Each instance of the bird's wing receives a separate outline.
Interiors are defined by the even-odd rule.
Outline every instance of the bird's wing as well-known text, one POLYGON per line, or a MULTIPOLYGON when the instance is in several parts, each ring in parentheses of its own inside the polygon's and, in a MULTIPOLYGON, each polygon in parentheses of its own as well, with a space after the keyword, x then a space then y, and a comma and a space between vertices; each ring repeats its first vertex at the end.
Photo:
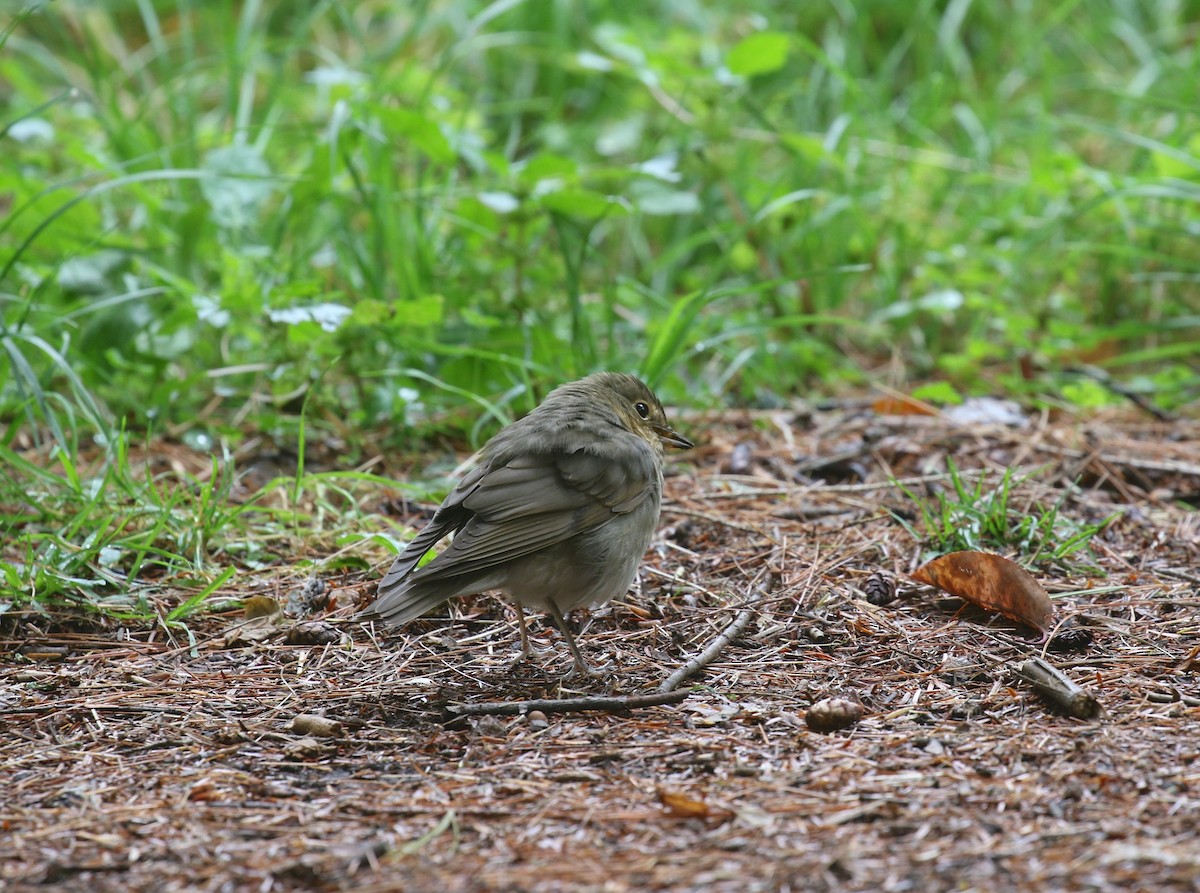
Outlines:
POLYGON ((481 576, 497 567, 559 543, 617 516, 631 511, 658 492, 660 481, 656 457, 651 447, 639 437, 612 437, 590 451, 517 456, 501 464, 491 464, 473 489, 461 501, 461 508, 472 514, 443 553, 413 574, 412 582, 450 577, 481 576))
POLYGON ((401 554, 397 556, 388 572, 381 580, 378 589, 385 594, 402 581, 417 565, 426 552, 445 536, 460 529, 471 520, 472 513, 463 507, 463 503, 477 488, 486 471, 485 466, 479 466, 468 473, 442 503, 427 526, 407 545, 401 554))

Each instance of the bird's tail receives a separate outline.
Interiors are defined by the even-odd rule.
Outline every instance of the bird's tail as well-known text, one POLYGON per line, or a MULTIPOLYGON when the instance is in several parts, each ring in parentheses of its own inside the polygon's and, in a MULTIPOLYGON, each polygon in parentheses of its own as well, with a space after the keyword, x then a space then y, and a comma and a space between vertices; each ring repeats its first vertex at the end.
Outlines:
POLYGON ((440 581, 414 581, 410 579, 399 579, 391 582, 385 577, 379 588, 379 597, 355 619, 381 621, 392 626, 399 626, 419 617, 458 594, 461 588, 461 581, 454 580, 440 581))

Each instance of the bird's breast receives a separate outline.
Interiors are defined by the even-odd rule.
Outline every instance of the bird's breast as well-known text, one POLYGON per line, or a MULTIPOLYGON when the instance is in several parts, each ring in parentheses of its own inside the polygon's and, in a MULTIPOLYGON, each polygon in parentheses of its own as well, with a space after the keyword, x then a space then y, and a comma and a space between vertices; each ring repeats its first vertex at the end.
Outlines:
POLYGON ((603 523, 513 564, 508 570, 503 588, 514 601, 536 610, 545 610, 547 599, 552 599, 561 610, 568 611, 581 607, 599 606, 625 593, 635 578, 639 566, 652 540, 658 521, 661 498, 657 488, 651 497, 630 512, 614 515, 603 523))

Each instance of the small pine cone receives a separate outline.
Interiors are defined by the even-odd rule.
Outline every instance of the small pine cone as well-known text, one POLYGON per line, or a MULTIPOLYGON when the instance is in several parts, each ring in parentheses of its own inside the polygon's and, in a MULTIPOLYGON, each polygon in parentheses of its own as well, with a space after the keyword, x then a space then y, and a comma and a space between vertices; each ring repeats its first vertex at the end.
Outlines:
POLYGON ((868 602, 874 605, 879 606, 888 604, 896 599, 896 586, 894 580, 878 571, 870 575, 863 588, 868 602))
POLYGON ((1094 640, 1094 634, 1091 629, 1080 625, 1072 619, 1068 619, 1049 640, 1046 647, 1049 651, 1058 653, 1087 650, 1094 640))

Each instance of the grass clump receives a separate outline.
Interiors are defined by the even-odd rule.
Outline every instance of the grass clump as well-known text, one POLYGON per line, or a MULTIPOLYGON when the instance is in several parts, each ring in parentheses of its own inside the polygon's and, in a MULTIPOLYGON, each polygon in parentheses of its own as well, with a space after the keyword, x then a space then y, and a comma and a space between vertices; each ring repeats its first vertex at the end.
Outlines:
POLYGON ((1072 569, 1080 566, 1078 552, 1090 557, 1090 541, 1116 517, 1111 516, 1098 523, 1086 523, 1061 512, 1070 491, 1064 491, 1053 504, 1045 505, 1029 500, 1022 505, 1013 504, 1013 491, 1028 478, 1018 479, 1013 469, 1006 469, 998 483, 985 473, 976 474, 974 484, 959 469, 953 459, 947 457, 948 489, 938 489, 929 497, 922 497, 906 486, 899 487, 917 509, 919 525, 893 510, 892 515, 907 531, 926 546, 928 558, 961 550, 986 551, 1014 555, 1023 563, 1072 569))
POLYGON ((9 211, 0 227, 0 335, 11 364, 0 375, 0 412, 28 423, 97 426, 101 417, 180 424, 210 406, 210 424, 232 437, 247 404, 262 427, 296 428, 290 405, 324 375, 323 404, 344 414, 348 429, 392 423, 398 438, 420 433, 462 391, 506 402, 505 417, 527 409, 546 386, 600 367, 647 369, 666 396, 757 403, 868 380, 896 354, 912 379, 944 378, 966 393, 1000 389, 1069 403, 1057 372, 1080 360, 1109 366, 1171 407, 1189 400, 1199 275, 1192 246, 1198 177, 1192 78, 1196 45, 1182 6, 1159 2, 1078 5, 936 3, 782 4, 650 10, 619 3, 483 6, 468 3, 263 5, 133 2, 36 4, 10 23, 0 64, 0 126, 9 163, 0 178, 9 211))

